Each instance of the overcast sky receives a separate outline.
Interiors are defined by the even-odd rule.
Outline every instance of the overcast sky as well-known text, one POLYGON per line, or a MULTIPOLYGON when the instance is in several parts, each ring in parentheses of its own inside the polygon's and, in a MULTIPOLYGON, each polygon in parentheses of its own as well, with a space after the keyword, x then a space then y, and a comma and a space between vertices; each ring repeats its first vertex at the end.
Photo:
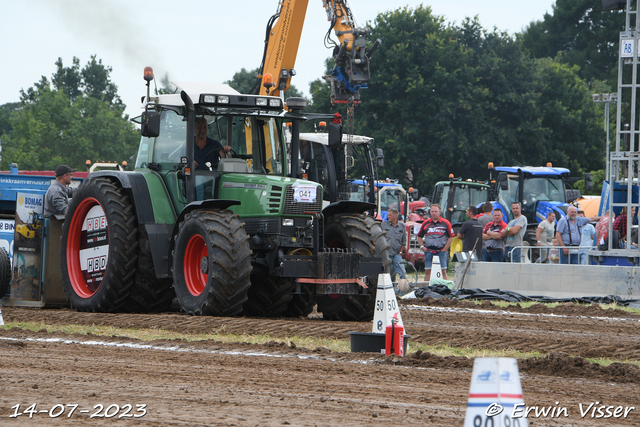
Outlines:
MULTIPOLYGON (((113 70, 111 76, 130 116, 139 115, 140 97, 145 94, 143 72, 144 66, 153 66, 157 79, 167 73, 172 81, 223 83, 242 68, 253 69, 260 65, 263 49, 264 33, 268 19, 276 11, 278 0, 158 0, 152 1, 124 0, 0 0, 0 104, 19 101, 20 89, 28 89, 44 75, 49 78, 54 74, 56 58, 61 57, 65 66, 71 66, 73 56, 79 57, 82 68, 94 54, 113 70)), ((509 33, 518 32, 532 21, 541 20, 546 12, 551 13, 555 0, 516 1, 512 0, 433 0, 424 2, 409 0, 348 0, 350 6, 360 25, 373 20, 378 13, 403 7, 431 6, 433 13, 458 24, 466 17, 478 16, 482 27, 489 29, 495 27, 509 33)), ((295 67, 297 74, 292 83, 307 96, 310 82, 321 77, 324 71, 324 61, 332 53, 324 47, 323 38, 329 26, 320 0, 310 0, 295 67)))

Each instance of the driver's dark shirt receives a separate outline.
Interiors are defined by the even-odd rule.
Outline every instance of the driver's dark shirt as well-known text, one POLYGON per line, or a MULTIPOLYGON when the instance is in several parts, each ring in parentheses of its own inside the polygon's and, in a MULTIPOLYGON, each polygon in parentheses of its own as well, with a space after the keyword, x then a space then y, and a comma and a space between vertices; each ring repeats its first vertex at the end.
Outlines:
POLYGON ((207 142, 204 148, 200 149, 196 143, 194 150, 194 159, 197 164, 196 170, 208 170, 205 164, 208 160, 211 164, 213 169, 217 169, 220 157, 219 152, 212 154, 207 157, 210 152, 217 149, 219 150, 223 148, 223 146, 220 141, 207 137, 207 142))

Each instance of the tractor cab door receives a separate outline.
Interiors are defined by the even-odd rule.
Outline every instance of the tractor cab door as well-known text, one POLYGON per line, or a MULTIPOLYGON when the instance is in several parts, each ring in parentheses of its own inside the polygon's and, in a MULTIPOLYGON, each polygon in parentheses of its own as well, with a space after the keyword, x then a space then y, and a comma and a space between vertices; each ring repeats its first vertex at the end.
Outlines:
MULTIPOLYGON (((336 202, 338 198, 338 190, 342 193, 347 192, 349 189, 338 189, 336 171, 334 164, 334 157, 329 146, 305 140, 300 140, 300 156, 302 172, 302 178, 319 183, 324 187, 323 200, 332 203, 336 202)), ((348 194, 346 199, 348 201, 348 194)))

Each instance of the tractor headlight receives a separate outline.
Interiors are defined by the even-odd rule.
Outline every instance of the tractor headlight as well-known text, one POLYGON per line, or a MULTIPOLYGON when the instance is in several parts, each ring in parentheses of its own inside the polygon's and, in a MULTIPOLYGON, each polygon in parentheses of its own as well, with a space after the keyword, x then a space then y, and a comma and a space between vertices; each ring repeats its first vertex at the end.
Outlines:
POLYGON ((282 221, 282 226, 294 226, 294 219, 289 219, 283 218, 282 221))
POLYGON ((229 104, 230 100, 229 96, 223 95, 219 95, 218 98, 218 103, 225 104, 229 104))
POLYGON ((256 98, 256 106, 260 106, 265 107, 267 106, 267 99, 265 98, 256 98))

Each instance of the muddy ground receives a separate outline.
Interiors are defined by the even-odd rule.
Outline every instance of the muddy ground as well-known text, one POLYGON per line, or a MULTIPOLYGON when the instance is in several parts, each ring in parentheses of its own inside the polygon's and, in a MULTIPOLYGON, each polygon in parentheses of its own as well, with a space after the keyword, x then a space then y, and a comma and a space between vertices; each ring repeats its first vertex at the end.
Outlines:
MULTIPOLYGON (((303 348, 295 343, 231 344, 209 341, 170 340, 143 342, 134 339, 0 329, 0 425, 84 425, 162 426, 389 425, 463 426, 474 360, 463 357, 442 357, 410 349, 413 342, 485 349, 510 349, 541 354, 519 362, 526 406, 567 408, 568 417, 528 417, 530 426, 640 426, 640 370, 635 365, 616 363, 607 367, 590 363, 586 358, 640 361, 640 315, 569 304, 550 309, 545 307, 499 309, 485 301, 480 307, 468 302, 443 300, 401 301, 403 321, 410 338, 408 357, 333 352, 325 348, 303 348), (627 417, 594 418, 591 411, 583 417, 579 410, 593 404, 627 408, 627 417)), ((268 335, 274 338, 311 336, 347 340, 349 331, 370 332, 372 323, 328 322, 316 314, 304 319, 272 319, 193 317, 177 313, 144 315, 79 313, 68 309, 41 309, 1 307, 5 322, 43 322, 48 325, 98 325, 132 329, 161 329, 189 334, 220 333, 268 335)))

